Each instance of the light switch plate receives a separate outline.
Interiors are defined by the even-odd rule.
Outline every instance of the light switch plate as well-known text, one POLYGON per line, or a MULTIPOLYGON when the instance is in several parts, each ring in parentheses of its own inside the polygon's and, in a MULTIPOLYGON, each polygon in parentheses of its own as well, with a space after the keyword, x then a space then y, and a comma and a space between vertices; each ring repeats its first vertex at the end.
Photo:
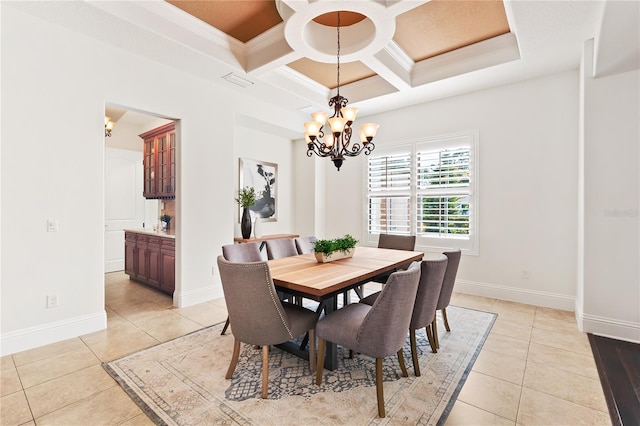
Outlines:
POLYGON ((58 221, 55 219, 48 219, 47 222, 47 232, 58 232, 58 221))

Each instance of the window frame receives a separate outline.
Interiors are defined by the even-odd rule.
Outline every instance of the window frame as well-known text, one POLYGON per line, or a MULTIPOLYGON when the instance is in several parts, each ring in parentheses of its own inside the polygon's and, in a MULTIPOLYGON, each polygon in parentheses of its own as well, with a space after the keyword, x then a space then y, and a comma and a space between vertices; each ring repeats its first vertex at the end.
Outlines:
MULTIPOLYGON (((478 192, 479 184, 479 154, 478 150, 479 132, 475 130, 454 133, 420 138, 408 141, 402 141, 377 148, 371 155, 372 158, 406 153, 410 155, 411 169, 411 182, 409 191, 381 191, 379 195, 393 194, 399 196, 406 194, 409 196, 410 211, 409 215, 410 235, 416 235, 416 250, 440 252, 450 249, 459 248, 466 254, 478 255, 479 225, 479 196, 478 192), (469 148, 469 186, 461 190, 457 188, 433 190, 444 194, 452 193, 468 192, 469 202, 469 238, 450 235, 444 236, 422 236, 417 234, 417 225, 418 197, 423 196, 430 191, 417 188, 417 152, 448 149, 464 146, 469 148)), ((374 193, 369 190, 369 178, 370 162, 368 158, 364 169, 363 226, 363 234, 368 245, 377 245, 379 233, 369 233, 369 201, 374 193)))

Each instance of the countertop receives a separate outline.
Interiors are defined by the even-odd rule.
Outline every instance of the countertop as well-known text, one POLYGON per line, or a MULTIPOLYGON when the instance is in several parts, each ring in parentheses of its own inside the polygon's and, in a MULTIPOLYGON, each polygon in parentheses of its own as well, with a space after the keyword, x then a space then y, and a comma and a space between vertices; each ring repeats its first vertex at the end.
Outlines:
POLYGON ((176 239, 175 238, 174 230, 170 229, 169 231, 155 231, 151 229, 141 228, 143 229, 124 229, 125 232, 129 232, 138 233, 163 237, 176 239))

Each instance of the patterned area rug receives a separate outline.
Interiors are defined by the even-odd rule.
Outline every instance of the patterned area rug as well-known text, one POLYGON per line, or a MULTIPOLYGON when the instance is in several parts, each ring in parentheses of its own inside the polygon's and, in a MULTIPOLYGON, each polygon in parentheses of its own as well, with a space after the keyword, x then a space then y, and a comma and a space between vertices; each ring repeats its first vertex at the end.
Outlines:
POLYGON ((157 425, 241 424, 245 425, 338 424, 360 425, 397 423, 427 425, 443 424, 495 320, 496 314, 449 306, 447 312, 452 331, 446 333, 440 317, 440 350, 435 354, 431 352, 424 329, 417 332, 421 377, 414 377, 408 337, 404 349, 409 378, 402 377, 396 356, 384 360, 384 392, 387 417, 381 420, 377 415, 375 380, 375 363, 372 358, 356 354, 353 359, 348 359, 348 350, 338 349, 339 366, 335 371, 324 370, 323 385, 316 386, 307 361, 275 348, 271 349, 269 361, 269 399, 260 399, 261 350, 243 344, 239 361, 232 380, 223 379, 232 354, 233 335, 220 336, 222 324, 211 326, 162 344, 104 364, 105 368, 157 425))

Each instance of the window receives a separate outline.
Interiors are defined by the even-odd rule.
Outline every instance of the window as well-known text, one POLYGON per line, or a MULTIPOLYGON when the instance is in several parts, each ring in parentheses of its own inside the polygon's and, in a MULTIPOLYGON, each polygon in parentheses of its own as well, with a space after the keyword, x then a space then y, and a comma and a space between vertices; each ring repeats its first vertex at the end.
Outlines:
POLYGON ((476 144, 478 136, 476 131, 419 140, 409 144, 377 149, 368 159, 367 178, 368 185, 366 209, 368 242, 376 243, 380 232, 405 235, 413 234, 417 236, 417 246, 438 249, 460 247, 468 253, 477 253, 477 197, 475 189, 477 185, 476 144))

